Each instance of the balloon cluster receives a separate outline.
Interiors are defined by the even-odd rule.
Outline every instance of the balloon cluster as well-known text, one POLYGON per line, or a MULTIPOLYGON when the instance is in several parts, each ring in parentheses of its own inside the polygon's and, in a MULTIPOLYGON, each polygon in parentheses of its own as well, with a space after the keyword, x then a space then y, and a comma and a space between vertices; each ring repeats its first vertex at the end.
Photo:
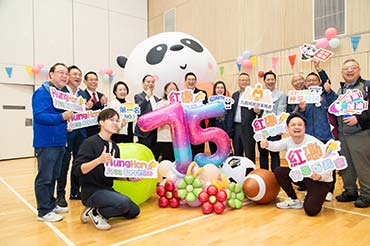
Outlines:
POLYGON ((338 38, 335 36, 337 36, 337 32, 336 28, 332 27, 329 28, 325 30, 325 37, 318 40, 317 39, 316 46, 320 48, 326 49, 329 47, 334 49, 338 47, 339 47, 340 42, 338 38))
POLYGON ((251 58, 251 52, 247 50, 245 50, 242 55, 243 56, 238 56, 236 60, 237 65, 242 67, 247 70, 251 70, 253 67, 253 63, 250 58, 251 58))

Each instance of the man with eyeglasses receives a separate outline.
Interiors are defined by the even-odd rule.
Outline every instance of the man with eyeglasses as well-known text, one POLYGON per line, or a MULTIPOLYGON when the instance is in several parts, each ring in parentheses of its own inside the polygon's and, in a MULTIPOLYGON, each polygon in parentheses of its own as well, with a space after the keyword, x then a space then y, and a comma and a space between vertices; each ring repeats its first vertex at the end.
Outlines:
POLYGON ((239 76, 238 81, 239 90, 233 93, 232 96, 234 103, 232 106, 233 129, 230 130, 232 137, 233 147, 235 156, 245 156, 253 162, 255 162, 255 145, 256 143, 253 137, 254 134, 252 126, 252 123, 256 116, 262 112, 258 109, 249 109, 246 107, 240 107, 240 100, 247 86, 250 86, 251 83, 249 74, 245 73, 241 73, 239 76))
MULTIPOLYGON (((365 110, 361 115, 353 115, 337 117, 338 125, 339 140, 341 141, 341 154, 345 156, 347 160, 348 166, 346 169, 339 172, 342 177, 345 190, 340 195, 336 196, 337 202, 350 202, 355 201, 355 207, 364 208, 370 207, 370 123, 369 110, 365 110), (360 194, 358 194, 357 180, 358 178, 360 189, 360 194)), ((359 89, 363 94, 365 99, 369 100, 368 90, 370 81, 367 81, 361 78, 360 73, 360 67, 358 62, 354 59, 347 59, 342 66, 342 76, 345 81, 340 83, 341 87, 338 91, 339 95, 346 93, 347 90, 352 89, 359 89)))
POLYGON ((49 74, 50 79, 42 84, 33 94, 32 98, 33 120, 34 118, 33 129, 34 135, 33 142, 38 164, 38 172, 35 181, 35 193, 37 204, 38 215, 37 220, 51 222, 56 222, 63 219, 62 213, 66 213, 68 209, 58 206, 54 197, 55 184, 60 175, 62 162, 65 151, 67 139, 67 120, 73 117, 73 112, 56 109, 53 105, 53 101, 50 94, 50 87, 54 87, 58 90, 62 90, 66 86, 69 76, 67 67, 62 63, 57 63, 51 67, 49 74))

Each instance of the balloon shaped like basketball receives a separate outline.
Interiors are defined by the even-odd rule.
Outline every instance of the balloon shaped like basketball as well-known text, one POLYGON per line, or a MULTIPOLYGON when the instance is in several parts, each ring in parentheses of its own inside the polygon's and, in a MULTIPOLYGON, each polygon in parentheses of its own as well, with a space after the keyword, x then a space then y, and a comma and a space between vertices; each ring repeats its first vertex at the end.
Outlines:
POLYGON ((247 198, 259 204, 266 204, 272 202, 277 196, 280 190, 280 187, 277 181, 275 175, 271 171, 263 169, 256 169, 249 173, 246 178, 243 184, 243 189, 245 194, 247 198))
MULTIPOLYGON (((114 180, 113 186, 114 190, 129 197, 132 201, 139 205, 149 199, 156 190, 157 178, 146 178, 136 182, 127 181, 119 180, 114 180)), ((135 159, 149 162, 149 161, 154 159, 152 151, 144 145, 136 143, 122 143, 118 145, 120 149, 120 159, 135 159)))

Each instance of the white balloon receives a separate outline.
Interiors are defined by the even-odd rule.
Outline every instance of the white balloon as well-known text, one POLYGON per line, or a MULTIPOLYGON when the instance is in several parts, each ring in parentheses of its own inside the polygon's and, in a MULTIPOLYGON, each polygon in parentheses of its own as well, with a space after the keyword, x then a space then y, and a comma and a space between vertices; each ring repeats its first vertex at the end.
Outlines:
POLYGON ((155 96, 162 97, 165 84, 171 81, 176 82, 180 89, 184 89, 184 76, 189 72, 196 74, 198 83, 214 81, 218 70, 216 62, 213 56, 205 46, 198 40, 194 37, 188 34, 179 32, 165 32, 150 37, 146 39, 134 48, 134 49, 128 57, 124 70, 125 70, 124 80, 129 86, 131 96, 142 91, 142 80, 145 75, 153 75, 156 80, 155 89, 155 96))

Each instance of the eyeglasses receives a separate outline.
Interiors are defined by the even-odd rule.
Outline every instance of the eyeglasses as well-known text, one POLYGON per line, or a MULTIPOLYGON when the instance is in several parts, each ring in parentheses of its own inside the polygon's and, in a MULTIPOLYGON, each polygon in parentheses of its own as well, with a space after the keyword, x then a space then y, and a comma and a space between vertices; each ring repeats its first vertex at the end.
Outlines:
POLYGON ((110 118, 107 120, 109 120, 113 123, 115 123, 119 124, 121 121, 118 119, 110 118))
POLYGON ((54 73, 56 73, 60 75, 70 76, 68 75, 70 74, 66 71, 62 71, 58 70, 60 71, 54 71, 54 73))
POLYGON ((343 67, 342 70, 344 71, 357 70, 358 68, 358 66, 352 65, 354 66, 343 67))

